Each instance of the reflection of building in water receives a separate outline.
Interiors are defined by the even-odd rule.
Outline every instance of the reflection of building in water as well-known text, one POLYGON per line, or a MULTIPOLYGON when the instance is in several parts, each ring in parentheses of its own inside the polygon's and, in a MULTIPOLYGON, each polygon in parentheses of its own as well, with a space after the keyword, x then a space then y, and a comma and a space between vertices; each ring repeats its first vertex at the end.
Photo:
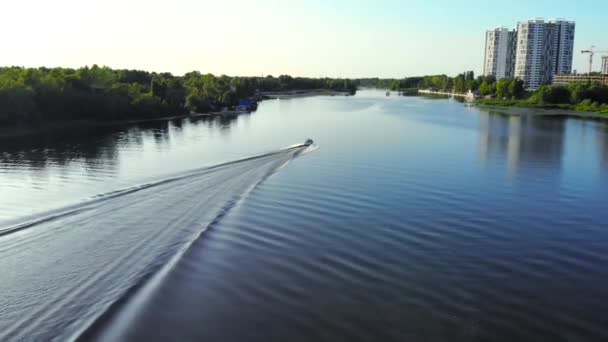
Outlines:
POLYGON ((565 121, 561 119, 526 116, 505 115, 488 110, 480 112, 480 136, 479 145, 480 159, 486 163, 491 160, 499 161, 503 159, 509 174, 513 174, 519 169, 527 164, 535 164, 542 163, 554 170, 561 168, 561 163, 565 125, 565 121))
POLYGON ((597 133, 597 147, 599 155, 598 157, 604 169, 608 169, 608 126, 603 126, 597 133))
POLYGON ((507 155, 507 166, 509 175, 513 174, 517 169, 519 163, 521 146, 520 144, 522 139, 521 123, 522 117, 520 116, 509 116, 508 119, 508 132, 507 155))

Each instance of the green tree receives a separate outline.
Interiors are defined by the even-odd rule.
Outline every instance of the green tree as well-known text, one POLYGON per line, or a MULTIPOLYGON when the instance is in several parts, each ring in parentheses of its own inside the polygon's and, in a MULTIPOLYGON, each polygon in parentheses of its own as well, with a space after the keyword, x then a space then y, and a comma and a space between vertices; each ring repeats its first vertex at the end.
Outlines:
POLYGON ((10 78, 11 77, 0 77, 0 123, 2 122, 7 123, 12 122, 16 123, 21 122, 27 122, 36 119, 37 111, 34 100, 34 91, 21 82, 10 78))
POLYGON ((166 100, 167 94, 167 83, 166 81, 162 76, 158 75, 154 75, 151 81, 151 86, 150 86, 152 94, 162 100, 166 100))
POLYGON ((462 75, 459 75, 453 79, 453 87, 454 91, 458 93, 462 93, 465 92, 465 78, 464 74, 460 74, 462 75))
POLYGON ((113 72, 110 68, 106 67, 100 67, 95 64, 90 68, 86 67, 78 69, 77 74, 78 77, 84 85, 88 86, 91 91, 95 91, 102 90, 110 88, 114 80, 115 76, 113 72))
POLYGON ((502 79, 497 82, 496 83, 496 97, 500 99, 509 98, 512 96, 512 92, 511 94, 510 89, 511 80, 507 79, 502 79))
POLYGON ((569 103, 571 98, 570 93, 567 87, 558 86, 542 85, 536 92, 531 99, 534 102, 541 104, 562 104, 569 103))
POLYGON ((510 94, 510 96, 517 98, 521 98, 521 97, 524 92, 524 85, 523 81, 516 79, 512 79, 509 84, 509 86, 508 90, 510 94))
POLYGON ((487 80, 483 80, 479 87, 479 92, 483 95, 494 95, 496 90, 496 83, 492 82, 488 82, 487 80))

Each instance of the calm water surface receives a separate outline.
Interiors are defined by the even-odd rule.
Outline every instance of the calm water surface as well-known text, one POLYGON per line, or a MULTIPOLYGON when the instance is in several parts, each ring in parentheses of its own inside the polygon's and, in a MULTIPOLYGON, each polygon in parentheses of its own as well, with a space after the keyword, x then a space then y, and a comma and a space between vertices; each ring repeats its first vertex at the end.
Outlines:
POLYGON ((318 97, 264 101, 255 113, 232 118, 195 118, 0 141, 0 227, 21 227, 18 231, 0 236, 0 340, 64 340, 68 338, 111 340, 246 340, 543 341, 608 341, 608 334, 608 125, 602 122, 559 118, 506 116, 470 107, 454 101, 412 97, 387 97, 379 91, 360 91, 355 97, 318 97), (279 150, 309 137, 315 139, 316 148, 279 150), (253 156, 258 157, 213 168, 209 166, 253 156))

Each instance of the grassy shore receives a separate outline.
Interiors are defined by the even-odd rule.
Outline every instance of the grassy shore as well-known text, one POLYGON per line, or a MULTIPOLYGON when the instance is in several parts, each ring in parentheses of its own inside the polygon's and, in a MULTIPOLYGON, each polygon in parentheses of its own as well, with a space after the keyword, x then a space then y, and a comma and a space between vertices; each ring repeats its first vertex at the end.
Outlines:
POLYGON ((585 112, 598 114, 608 118, 608 106, 605 104, 600 105, 596 103, 592 103, 584 101, 578 104, 550 104, 546 103, 542 104, 531 102, 527 100, 516 100, 483 99, 479 99, 474 101, 475 103, 486 106, 503 107, 514 107, 525 108, 561 110, 573 111, 578 113, 585 112))
POLYGON ((505 115, 524 116, 534 116, 557 117, 567 117, 600 120, 608 120, 608 114, 604 114, 590 111, 581 111, 574 109, 570 106, 566 106, 556 105, 552 106, 526 105, 505 105, 502 103, 495 105, 488 101, 474 103, 483 111, 490 111, 494 113, 505 115))

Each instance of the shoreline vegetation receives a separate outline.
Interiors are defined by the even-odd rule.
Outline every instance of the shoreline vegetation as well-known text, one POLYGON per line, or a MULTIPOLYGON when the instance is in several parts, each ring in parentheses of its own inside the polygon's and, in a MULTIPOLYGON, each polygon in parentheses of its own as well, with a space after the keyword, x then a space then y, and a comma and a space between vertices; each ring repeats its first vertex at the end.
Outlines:
POLYGON ((278 92, 274 92, 260 93, 261 99, 285 99, 305 97, 318 96, 345 96, 354 95, 354 92, 346 91, 339 91, 328 89, 311 89, 309 90, 295 90, 278 92))
POLYGON ((475 97, 474 103, 484 106, 529 108, 546 109, 561 113, 572 111, 567 115, 602 118, 608 118, 608 85, 591 82, 585 82, 571 83, 567 85, 542 85, 538 90, 525 90, 522 80, 510 79, 502 79, 497 81, 494 77, 487 77, 483 76, 475 77, 473 71, 469 71, 454 77, 450 77, 446 75, 437 75, 417 77, 410 77, 402 79, 371 79, 361 80, 361 84, 403 92, 411 93, 413 89, 421 93, 455 96, 463 96, 470 91, 475 97), (598 115, 589 115, 584 113, 594 113, 598 115))
MULTIPOLYGON (((218 116, 234 116, 251 112, 248 110, 224 110, 202 113, 190 112, 192 113, 169 116, 163 116, 155 118, 126 119, 102 121, 90 119, 80 119, 42 122, 38 123, 16 126, 4 126, 0 125, 0 139, 5 138, 10 138, 73 129, 87 129, 138 124, 143 124, 158 121, 164 121, 187 118, 207 117, 218 116)), ((316 89, 318 90, 300 90, 280 92, 261 93, 257 98, 260 101, 274 99, 285 99, 315 96, 351 96, 351 92, 316 89)))
POLYGON ((0 136, 18 135, 51 130, 64 127, 112 125, 182 117, 208 115, 234 115, 255 110, 258 101, 273 98, 284 98, 315 95, 354 95, 358 85, 355 80, 345 79, 292 77, 288 75, 259 77, 243 77, 217 76, 193 71, 181 76, 137 70, 117 70, 94 65, 76 69, 66 68, 44 68, 0 67, 0 136))
POLYGON ((461 93, 450 92, 442 91, 437 91, 422 89, 421 89, 417 91, 418 94, 431 95, 441 95, 446 96, 459 97, 463 98, 467 97, 467 94, 461 93))
POLYGON ((600 113, 588 111, 579 111, 572 109, 567 109, 556 107, 534 107, 490 105, 476 103, 476 106, 483 110, 487 110, 497 114, 513 116, 528 116, 561 117, 567 117, 598 120, 608 120, 608 115, 600 113), (534 109, 533 113, 528 109, 534 109))
POLYGON ((137 70, 115 70, 94 65, 77 69, 63 68, 44 68, 0 67, 0 138, 47 132, 59 129, 120 125, 207 115, 234 115, 250 112, 257 108, 257 102, 266 99, 284 99, 308 96, 337 96, 354 95, 359 87, 389 89, 405 96, 424 94, 431 95, 466 97, 468 92, 474 95, 476 105, 495 109, 504 108, 503 112, 518 115, 525 114, 519 109, 532 108, 546 110, 538 115, 553 115, 608 119, 608 86, 592 82, 572 83, 566 86, 544 85, 534 91, 525 90, 521 81, 512 79, 497 80, 492 77, 475 77, 472 70, 455 76, 436 75, 398 79, 365 78, 359 79, 306 78, 289 76, 243 77, 217 76, 194 71, 181 76, 137 70))

